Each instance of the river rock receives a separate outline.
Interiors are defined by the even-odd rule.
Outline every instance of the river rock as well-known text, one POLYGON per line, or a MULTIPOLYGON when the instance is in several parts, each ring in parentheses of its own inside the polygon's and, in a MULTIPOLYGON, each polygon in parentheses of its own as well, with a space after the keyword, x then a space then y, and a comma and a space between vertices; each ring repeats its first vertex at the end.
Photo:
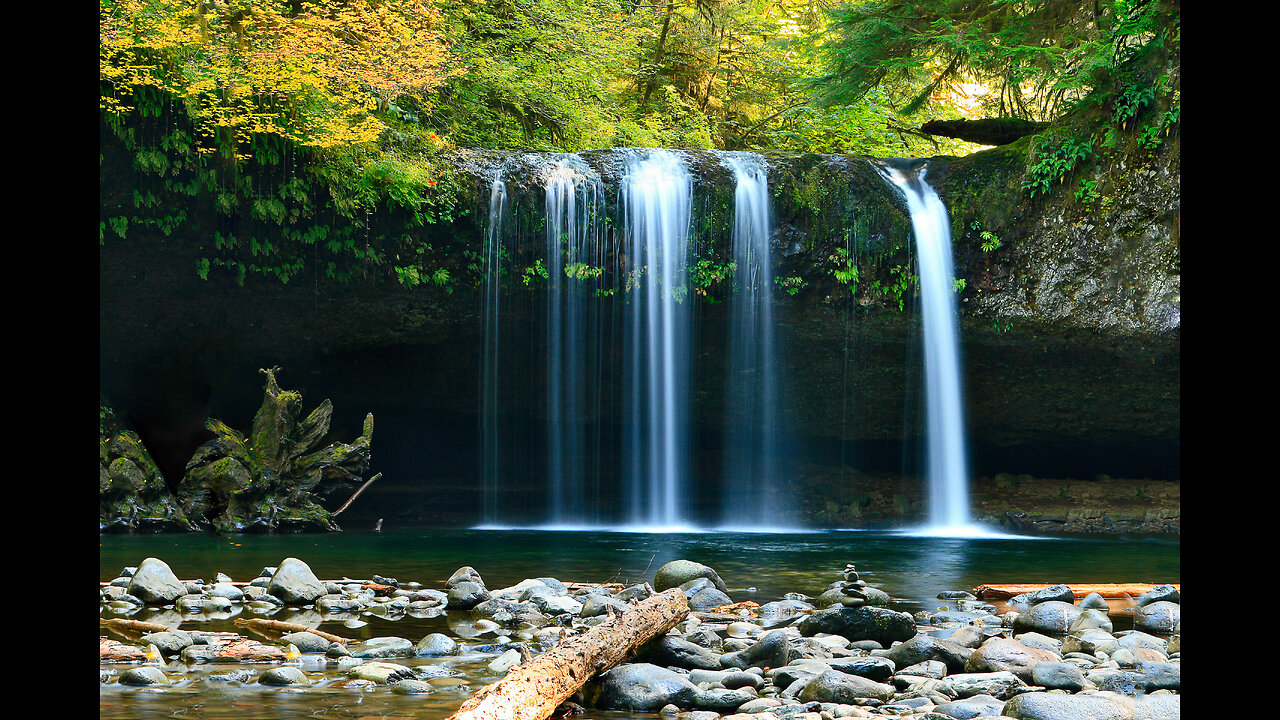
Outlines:
POLYGON ((1049 651, 1059 655, 1062 653, 1063 641, 1035 632, 1028 632, 1015 635, 1013 639, 1031 648, 1035 648, 1049 651))
POLYGON ((1176 663, 1153 661, 1140 661, 1137 666, 1143 677, 1142 684, 1146 691, 1151 692, 1158 690, 1168 690, 1180 692, 1180 663, 1176 663))
POLYGON ((885 657, 863 656, 864 657, 836 658, 826 662, 828 666, 835 670, 846 673, 861 676, 877 682, 887 682, 891 676, 895 673, 897 665, 892 659, 885 657))
POLYGON ((121 673, 119 680, 120 684, 135 686, 166 685, 170 684, 169 679, 160 669, 152 666, 143 666, 130 668, 121 673))
POLYGON ((228 582, 220 582, 213 585, 209 591, 209 596, 225 598, 233 602, 241 602, 244 597, 244 592, 238 587, 228 582))
POLYGON ((1141 607, 1156 602, 1162 602, 1180 603, 1179 591, 1171 584, 1162 584, 1151 589, 1143 593, 1136 598, 1134 602, 1137 607, 1141 607))
POLYGON ((698 691, 691 702, 694 707, 708 710, 723 711, 731 711, 752 700, 757 699, 758 695, 753 687, 748 686, 735 689, 721 688, 714 688, 698 691))
POLYGON ((1085 677, 1080 668, 1070 663, 1062 662, 1045 661, 1036 663, 1031 668, 1031 684, 1049 689, 1061 689, 1076 693, 1085 687, 1085 677))
POLYGON ((1025 594, 1025 600, 1028 604, 1033 605, 1050 601, 1056 601, 1074 604, 1074 596, 1070 587, 1064 584, 1056 584, 1025 594))
POLYGON ((916 628, 914 618, 909 614, 871 605, 854 608, 840 607, 812 612, 797 625, 801 635, 808 636, 824 633, 839 635, 853 642, 864 640, 873 640, 886 647, 896 641, 904 641, 915 637, 916 628))
POLYGON ((1005 704, 1003 700, 990 695, 978 694, 962 699, 941 703, 935 707, 933 712, 959 720, 972 720, 973 718, 999 716, 1005 704))
POLYGON ((546 592, 540 592, 530 595, 528 599, 541 613, 550 616, 567 614, 576 615, 582 611, 583 604, 569 596, 553 594, 552 588, 546 588, 546 592))
POLYGON ((309 680, 303 672, 297 668, 288 666, 270 668, 262 672, 259 676, 258 682, 263 685, 282 686, 306 684, 310 684, 309 680))
POLYGON ((1100 630, 1086 630, 1078 634, 1067 635, 1062 642, 1062 654, 1077 652, 1094 655, 1100 650, 1109 647, 1115 647, 1116 639, 1111 633, 1100 630))
POLYGON ((684 639, 670 635, 664 635, 642 646, 637 653, 637 659, 663 666, 672 666, 689 669, 719 670, 721 666, 719 657, 708 649, 684 639))
POLYGON ((600 675, 592 690, 597 708, 650 712, 655 712, 670 703, 680 707, 688 707, 699 694, 699 689, 684 676, 673 671, 647 663, 630 663, 613 668, 600 675))
POLYGON ((301 653, 326 653, 329 649, 333 642, 313 632, 300 631, 287 634, 281 637, 281 643, 295 645, 301 653))
POLYGON ((1029 720, 1133 720, 1134 714, 1128 705, 1107 696, 1037 692, 1016 695, 1006 703, 1002 712, 1003 716, 1029 720))
POLYGON ((1113 624, 1106 610, 1084 609, 1067 631, 1071 634, 1077 634, 1085 630, 1098 629, 1109 633, 1113 631, 1113 624))
POLYGON ((894 690, 890 685, 876 682, 863 677, 832 670, 823 673, 809 680, 797 698, 802 702, 812 702, 854 703, 856 700, 870 698, 886 702, 893 698, 894 690))
POLYGON ((710 584, 695 586, 686 592, 687 602, 691 611, 706 611, 726 605, 732 604, 732 599, 726 594, 710 584))
POLYGON ((482 584, 467 580, 462 580, 449 587, 447 608, 451 610, 472 610, 478 605, 490 599, 490 593, 482 584))
POLYGON ((415 647, 415 655, 425 657, 456 656, 459 651, 458 643, 448 636, 442 633, 432 633, 423 638, 415 647))
POLYGON ((986 637, 981 628, 976 626, 966 626, 958 628, 951 634, 944 639, 949 642, 964 647, 972 649, 979 647, 985 641, 986 637))
POLYGON ((1100 610, 1104 612, 1109 612, 1109 606, 1106 600, 1098 592, 1090 592, 1083 598, 1077 606, 1083 610, 1087 610, 1091 609, 1100 610))
POLYGON ((185 585, 164 561, 149 557, 140 564, 129 582, 126 592, 148 605, 173 603, 180 597, 188 593, 185 585))
POLYGON ((717 590, 727 595, 729 589, 715 570, 703 564, 687 560, 676 560, 664 564, 655 574, 652 586, 656 591, 661 592, 667 589, 680 586, 685 583, 698 578, 708 578, 717 590))
POLYGON ((607 614, 610 608, 618 615, 628 610, 633 606, 613 596, 600 594, 588 596, 582 603, 582 608, 578 614, 582 618, 589 618, 607 614))
POLYGON ((926 635, 920 635, 911 638, 889 649, 872 651, 872 656, 886 658, 892 661, 898 667, 905 667, 929 660, 939 660, 947 666, 949 672, 963 672, 970 657, 977 651, 926 635))
POLYGON ((462 582, 471 582, 484 587, 484 583, 479 573, 472 566, 463 566, 454 572, 445 583, 446 590, 451 589, 462 582))
POLYGON ((1180 620, 1180 605, 1176 603, 1162 600, 1157 600, 1141 606, 1136 609, 1134 617, 1134 629, 1150 633, 1171 634, 1177 628, 1180 620))
POLYGON ((1027 686, 1024 682, 1012 672, 1004 671, 988 672, 962 673, 948 676, 943 682, 949 685, 961 699, 978 695, 989 695, 1002 699, 1007 699, 1013 696, 1018 689, 1027 686))
POLYGON ((296 558, 286 558, 278 567, 267 586, 267 593, 287 604, 294 605, 312 603, 328 593, 324 584, 320 581, 305 562, 296 558))
POLYGON ((1034 631, 1054 635, 1061 635, 1066 634, 1071 626, 1079 616, 1082 611, 1072 603, 1056 600, 1046 600, 1032 606, 1025 612, 1019 613, 1013 622, 1013 628, 1015 632, 1034 631))
POLYGON ((1034 664, 1045 662, 1057 662, 1061 658, 1052 651, 1029 647, 1014 639, 998 638, 973 651, 965 664, 964 670, 969 673, 993 673, 1003 671, 1010 672, 1026 683, 1031 684, 1034 664))
POLYGON ((380 684, 389 684, 401 680, 414 678, 414 672, 412 668, 395 663, 376 661, 362 663, 351 668, 347 671, 348 675, 356 679, 368 680, 380 684))

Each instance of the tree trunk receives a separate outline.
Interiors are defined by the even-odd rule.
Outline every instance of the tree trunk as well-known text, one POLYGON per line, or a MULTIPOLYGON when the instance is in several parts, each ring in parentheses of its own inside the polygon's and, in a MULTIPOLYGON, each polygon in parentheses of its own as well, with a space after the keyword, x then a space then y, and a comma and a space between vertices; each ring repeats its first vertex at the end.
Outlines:
POLYGON ((590 678, 615 666, 631 655, 644 643, 668 631, 686 616, 689 608, 683 591, 673 588, 646 599, 633 608, 591 629, 585 634, 564 639, 552 649, 527 663, 512 667, 505 678, 482 689, 464 704, 447 720, 545 720, 590 678))

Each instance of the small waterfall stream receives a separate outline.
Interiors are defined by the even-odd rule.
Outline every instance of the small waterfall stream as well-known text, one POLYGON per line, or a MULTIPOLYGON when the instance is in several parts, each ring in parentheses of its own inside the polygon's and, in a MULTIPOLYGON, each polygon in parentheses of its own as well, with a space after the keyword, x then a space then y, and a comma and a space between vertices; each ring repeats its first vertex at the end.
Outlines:
POLYGON ((949 216, 944 204, 925 180, 926 169, 877 164, 885 177, 902 191, 908 204, 917 252, 923 321, 928 466, 928 523, 923 532, 940 535, 967 535, 982 531, 970 521, 968 484, 969 476, 965 431, 958 321, 949 216))
POLYGON ((588 457, 598 457, 598 448, 588 452, 588 430, 591 404, 603 381, 593 370, 600 355, 600 334, 594 324, 599 315, 589 307, 598 301, 596 291, 605 261, 603 235, 604 202, 602 179, 577 156, 558 156, 545 169, 545 229, 547 268, 546 362, 547 378, 547 430, 549 522, 555 525, 597 524, 600 520, 597 488, 589 480, 588 457))
POLYGON ((734 174, 736 182, 732 248, 736 291, 732 299, 724 461, 723 522, 726 527, 759 528, 783 526, 787 508, 776 486, 780 477, 777 361, 775 355, 775 329, 772 304, 773 280, 769 242, 772 228, 766 160, 756 153, 722 152, 721 160, 734 174))
POLYGON ((502 254, 502 229, 507 203, 506 185, 499 173, 492 179, 484 245, 485 276, 484 299, 484 342, 482 354, 481 384, 482 460, 482 523, 493 524, 499 521, 498 499, 500 484, 500 447, 498 422, 499 408, 500 269, 502 254))

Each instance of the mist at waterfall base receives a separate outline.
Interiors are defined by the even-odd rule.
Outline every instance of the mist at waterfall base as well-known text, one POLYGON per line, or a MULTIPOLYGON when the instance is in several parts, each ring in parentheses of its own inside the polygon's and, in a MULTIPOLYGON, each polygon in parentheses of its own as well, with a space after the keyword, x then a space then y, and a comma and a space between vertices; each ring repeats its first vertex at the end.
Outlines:
MULTIPOLYGON (((735 182, 732 230, 733 281, 726 356, 725 415, 719 463, 693 460, 698 441, 691 418, 691 391, 697 346, 689 271, 695 258, 689 238, 695 183, 679 153, 657 150, 627 154, 614 205, 617 223, 609 223, 610 201, 599 173, 574 154, 537 156, 543 242, 523 283, 545 282, 544 300, 514 313, 500 293, 501 260, 522 253, 504 239, 510 200, 502 169, 494 174, 486 235, 485 340, 481 384, 483 503, 482 528, 604 529, 634 532, 696 532, 710 529, 772 532, 801 530, 785 490, 792 463, 782 410, 782 391, 772 304, 773 285, 767 164, 762 156, 735 151, 716 154, 735 182), (539 362, 540 347, 546 390, 539 398, 503 380, 502 364, 539 362), (719 491, 718 507, 708 514, 704 486, 713 474, 719 491), (546 421, 541 431, 511 418, 537 416, 539 403, 546 421), (522 485, 545 487, 543 499, 512 491, 522 485)), ((969 521, 958 342, 946 209, 922 179, 890 168, 884 175, 907 195, 919 258, 924 317, 930 514, 928 526, 906 531, 947 536, 996 534, 969 521)))

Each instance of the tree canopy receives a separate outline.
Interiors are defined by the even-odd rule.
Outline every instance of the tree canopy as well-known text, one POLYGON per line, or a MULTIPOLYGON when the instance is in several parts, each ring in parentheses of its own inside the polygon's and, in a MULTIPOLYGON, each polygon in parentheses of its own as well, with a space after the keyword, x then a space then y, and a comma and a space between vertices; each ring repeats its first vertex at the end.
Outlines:
POLYGON ((833 9, 831 31, 837 38, 825 46, 831 69, 815 86, 820 103, 831 105, 854 105, 893 81, 902 92, 891 102, 907 115, 925 107, 964 82, 986 85, 993 91, 986 95, 982 110, 993 116, 1049 121, 1098 90, 1116 84, 1118 74, 1130 73, 1154 57, 1175 52, 1180 35, 1178 2, 1163 0, 869 0, 833 9))

